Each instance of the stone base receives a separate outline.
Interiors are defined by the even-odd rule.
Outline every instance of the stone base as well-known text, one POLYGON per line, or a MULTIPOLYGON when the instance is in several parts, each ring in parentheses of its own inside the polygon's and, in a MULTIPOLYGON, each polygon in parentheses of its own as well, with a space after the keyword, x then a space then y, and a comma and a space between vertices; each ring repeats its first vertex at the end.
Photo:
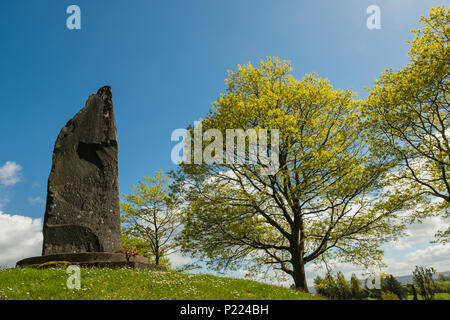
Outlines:
POLYGON ((78 265, 84 267, 100 267, 119 268, 128 267, 136 269, 166 271, 166 267, 148 263, 147 259, 141 256, 130 257, 127 261, 126 255, 122 253, 92 252, 87 252, 85 253, 68 253, 48 255, 32 257, 21 260, 16 263, 16 267, 33 266, 38 266, 50 262, 67 262, 71 265, 78 265))

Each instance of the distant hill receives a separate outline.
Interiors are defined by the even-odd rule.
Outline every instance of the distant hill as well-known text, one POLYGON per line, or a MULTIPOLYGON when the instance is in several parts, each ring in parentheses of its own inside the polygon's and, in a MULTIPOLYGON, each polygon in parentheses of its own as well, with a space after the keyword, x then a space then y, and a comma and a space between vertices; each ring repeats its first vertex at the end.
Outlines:
MULTIPOLYGON (((411 275, 407 275, 403 276, 394 276, 400 283, 405 284, 409 284, 413 282, 413 276, 411 275)), ((446 271, 444 272, 437 272, 434 277, 434 279, 438 279, 439 275, 442 274, 446 277, 449 278, 450 278, 450 271, 446 271)))

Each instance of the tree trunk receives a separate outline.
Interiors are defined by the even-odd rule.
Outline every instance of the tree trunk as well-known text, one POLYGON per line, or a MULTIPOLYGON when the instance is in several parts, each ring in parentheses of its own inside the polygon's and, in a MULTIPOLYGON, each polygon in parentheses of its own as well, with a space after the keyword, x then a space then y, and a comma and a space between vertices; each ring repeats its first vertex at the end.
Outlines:
MULTIPOLYGON (((291 253, 292 275, 294 282, 296 290, 300 290, 307 293, 309 292, 307 285, 305 272, 304 255, 304 242, 302 241, 303 229, 303 220, 300 214, 296 214, 294 219, 294 223, 292 227, 292 237, 289 242, 290 242, 291 253)), ((297 211, 300 212, 300 210, 297 211)))
MULTIPOLYGON (((158 236, 156 233, 155 246, 155 264, 158 265, 159 265, 160 257, 160 249, 158 236)), ((156 221, 155 224, 156 226, 156 221)))
POLYGON ((291 261, 293 269, 293 273, 292 276, 294 281, 295 287, 296 290, 300 290, 305 292, 307 293, 309 292, 306 280, 305 269, 303 258, 302 253, 301 255, 298 251, 293 254, 292 255, 292 259, 291 261))

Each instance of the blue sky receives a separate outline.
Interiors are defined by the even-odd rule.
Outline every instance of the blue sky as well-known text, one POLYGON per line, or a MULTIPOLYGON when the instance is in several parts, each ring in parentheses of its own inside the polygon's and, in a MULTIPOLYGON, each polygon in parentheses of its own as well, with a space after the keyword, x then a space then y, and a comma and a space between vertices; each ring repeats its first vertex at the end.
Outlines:
MULTIPOLYGON (((5 213, 35 218, 44 218, 46 187, 54 141, 63 125, 83 107, 89 95, 105 84, 112 87, 119 140, 119 181, 121 193, 129 193, 133 183, 159 169, 167 171, 174 167, 170 159, 171 148, 177 143, 169 141, 173 129, 185 127, 206 114, 212 103, 225 88, 224 81, 227 70, 235 69, 237 64, 256 63, 269 55, 292 61, 294 77, 300 78, 306 73, 314 72, 329 79, 336 88, 353 88, 361 97, 365 96, 364 86, 370 86, 386 67, 400 68, 407 63, 408 40, 413 38, 409 30, 418 28, 420 16, 428 14, 430 6, 450 5, 450 1, 418 0, 346 0, 338 1, 262 0, 120 1, 48 0, 42 1, 2 0, 0 14, 0 168, 8 162, 13 162, 23 168, 16 173, 20 179, 16 184, 0 185, 0 210, 5 213), (81 30, 67 30, 66 25, 66 9, 71 3, 81 7, 81 30), (369 30, 366 26, 366 8, 373 3, 381 7, 381 30, 369 30)), ((415 250, 426 248, 425 244, 416 244, 415 250)), ((400 257, 397 253, 387 252, 387 256, 400 257)))

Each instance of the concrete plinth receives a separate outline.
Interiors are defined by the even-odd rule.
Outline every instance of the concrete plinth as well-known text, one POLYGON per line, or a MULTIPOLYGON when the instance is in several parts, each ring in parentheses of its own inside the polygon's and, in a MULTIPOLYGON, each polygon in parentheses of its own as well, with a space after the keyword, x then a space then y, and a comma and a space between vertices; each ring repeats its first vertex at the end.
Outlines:
POLYGON ((54 261, 63 261, 68 262, 73 265, 78 265, 84 267, 108 267, 112 268, 119 267, 128 267, 145 270, 153 270, 166 271, 165 267, 149 263, 147 259, 141 256, 133 256, 128 259, 124 253, 89 252, 84 253, 67 253, 46 255, 27 258, 17 262, 16 267, 35 266, 54 261))

